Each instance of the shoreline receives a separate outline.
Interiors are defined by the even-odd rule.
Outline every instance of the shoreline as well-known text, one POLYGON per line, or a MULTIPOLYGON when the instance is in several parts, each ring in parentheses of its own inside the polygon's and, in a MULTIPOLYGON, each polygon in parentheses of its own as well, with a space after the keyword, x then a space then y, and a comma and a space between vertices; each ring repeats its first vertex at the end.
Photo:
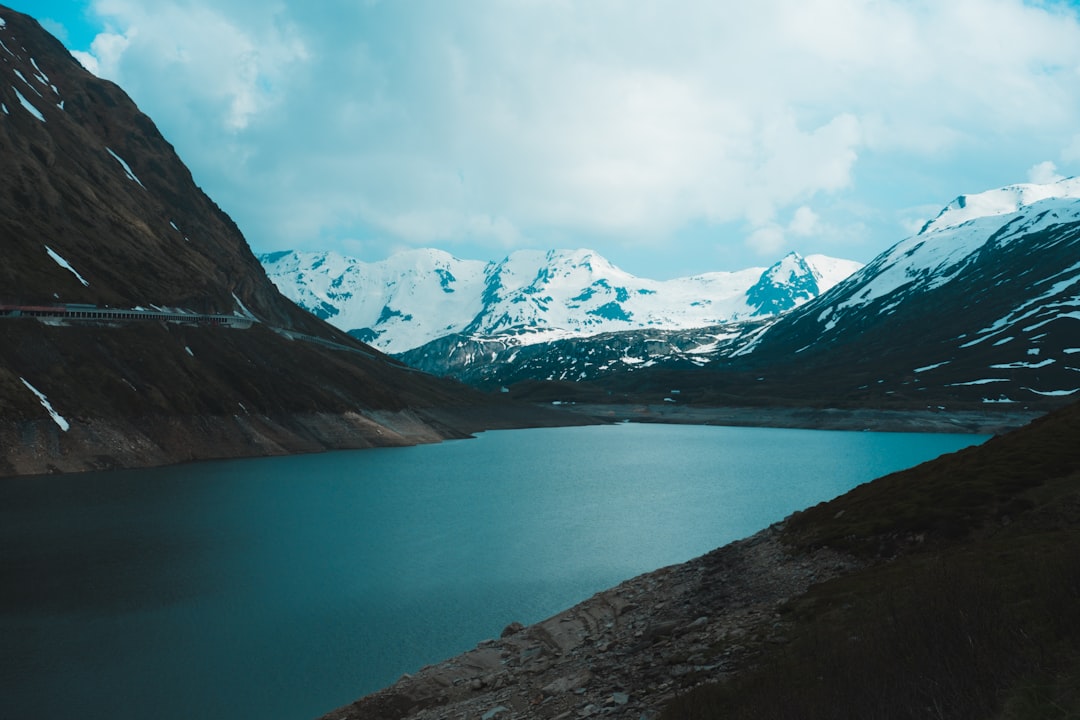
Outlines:
POLYGON ((637 720, 656 720, 669 701, 706 681, 739 672, 765 644, 784 643, 794 620, 782 612, 786 602, 805 593, 811 585, 855 571, 861 564, 855 558, 827 549, 796 553, 780 540, 781 522, 693 559, 636 576, 532 625, 510 623, 497 638, 482 640, 473 649, 406 674, 392 684, 327 713, 320 720, 442 720, 446 718, 566 720, 606 716, 637 720))
POLYGON ((701 407, 671 404, 620 404, 568 403, 559 406, 567 411, 609 422, 626 422, 738 426, 855 431, 961 433, 996 435, 1020 427, 1043 415, 1046 411, 1027 410, 1007 411, 993 410, 915 410, 772 407, 701 407))

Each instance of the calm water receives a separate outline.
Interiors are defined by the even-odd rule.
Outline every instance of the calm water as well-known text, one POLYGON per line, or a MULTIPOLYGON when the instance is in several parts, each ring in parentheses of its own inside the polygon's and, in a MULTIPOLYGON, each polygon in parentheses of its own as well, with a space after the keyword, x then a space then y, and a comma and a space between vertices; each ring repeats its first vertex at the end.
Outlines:
POLYGON ((11 720, 54 718, 299 719, 314 717, 396 680, 400 674, 470 648, 514 621, 535 622, 638 573, 695 557, 864 481, 985 439, 980 436, 860 433, 688 426, 622 425, 598 427, 491 432, 472 440, 423 447, 207 463, 170 468, 0 481, 0 719, 11 720))

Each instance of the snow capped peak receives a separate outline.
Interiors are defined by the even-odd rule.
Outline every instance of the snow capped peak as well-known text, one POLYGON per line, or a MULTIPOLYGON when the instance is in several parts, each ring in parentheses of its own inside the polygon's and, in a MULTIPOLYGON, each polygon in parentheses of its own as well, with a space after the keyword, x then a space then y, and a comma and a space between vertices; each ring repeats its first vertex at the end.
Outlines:
POLYGON ((272 280, 285 295, 318 316, 385 351, 400 353, 453 333, 512 337, 515 345, 633 329, 695 328, 722 323, 736 318, 767 315, 789 309, 818 295, 823 284, 834 284, 846 268, 848 274, 862 265, 818 255, 813 263, 794 252, 770 268, 753 268, 736 272, 717 272, 664 282, 636 277, 615 266, 594 250, 583 249, 517 250, 498 262, 461 260, 437 249, 408 250, 378 262, 367 263, 330 252, 320 253, 285 251, 259 257, 272 280), (749 288, 758 288, 751 298, 749 288))
POLYGON ((1010 214, 1041 201, 1054 198, 1080 199, 1080 178, 1073 177, 1046 184, 1021 183, 970 195, 961 195, 948 204, 934 219, 926 223, 917 235, 922 235, 961 225, 974 219, 1010 214))
POLYGON ((769 268, 765 274, 773 281, 779 283, 787 283, 796 282, 799 278, 806 276, 817 277, 815 271, 809 266, 804 258, 798 252, 792 251, 769 268))
POLYGON ((820 276, 797 251, 789 254, 763 272, 758 282, 747 291, 747 299, 753 310, 751 316, 767 316, 787 311, 819 295, 820 291, 817 280, 820 276))

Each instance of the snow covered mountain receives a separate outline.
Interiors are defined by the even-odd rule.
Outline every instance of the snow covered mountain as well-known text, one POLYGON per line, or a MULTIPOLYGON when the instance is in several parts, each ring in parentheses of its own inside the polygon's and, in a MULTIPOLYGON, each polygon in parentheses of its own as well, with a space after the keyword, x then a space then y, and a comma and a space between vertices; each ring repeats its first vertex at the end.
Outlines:
POLYGON ((530 380, 593 381, 613 392, 664 393, 678 386, 681 399, 708 402, 755 402, 869 404, 891 403, 918 406, 953 403, 1046 405, 1080 394, 1080 180, 1070 179, 1044 185, 1017 185, 955 199, 917 234, 898 243, 827 292, 782 315, 689 330, 646 329, 523 347, 498 337, 452 336, 400 356, 413 366, 488 387, 530 380))
POLYGON ((451 335, 511 338, 514 345, 526 345, 611 332, 649 328, 696 328, 743 318, 764 317, 789 310, 819 295, 860 267, 859 263, 816 255, 805 258, 793 252, 769 268, 752 268, 736 272, 717 272, 666 281, 642 279, 625 272, 591 250, 518 251, 498 262, 462 260, 437 249, 406 251, 381 262, 366 263, 334 253, 278 252, 259 257, 273 282, 287 296, 317 316, 384 351, 400 353, 451 335))

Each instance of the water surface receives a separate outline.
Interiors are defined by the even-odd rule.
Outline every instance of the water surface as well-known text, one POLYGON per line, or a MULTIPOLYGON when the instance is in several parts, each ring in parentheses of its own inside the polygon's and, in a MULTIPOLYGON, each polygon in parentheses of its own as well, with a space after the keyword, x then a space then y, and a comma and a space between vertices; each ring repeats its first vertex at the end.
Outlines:
POLYGON ((421 447, 203 463, 159 469, 0 480, 0 719, 9 720, 52 718, 301 719, 317 716, 395 680, 400 675, 470 648, 514 621, 533 623, 639 573, 690 559, 867 480, 983 440, 982 436, 872 433, 660 425, 619 425, 484 433, 477 439, 421 447))

